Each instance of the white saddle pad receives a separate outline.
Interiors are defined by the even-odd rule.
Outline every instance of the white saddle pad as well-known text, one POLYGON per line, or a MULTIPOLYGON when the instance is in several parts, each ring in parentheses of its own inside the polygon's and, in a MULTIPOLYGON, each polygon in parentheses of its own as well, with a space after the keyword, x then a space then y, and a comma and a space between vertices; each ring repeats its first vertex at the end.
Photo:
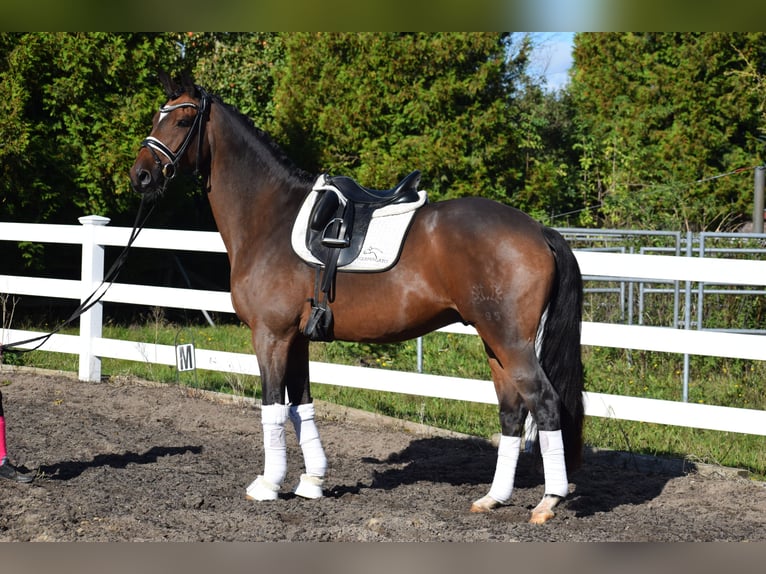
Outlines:
MULTIPOLYGON (((418 191, 419 199, 416 203, 391 204, 377 210, 373 213, 371 222, 359 256, 348 264, 337 269, 344 271, 366 272, 383 271, 393 266, 398 259, 406 232, 416 210, 426 202, 427 196, 426 190, 418 191)), ((292 248, 297 255, 309 264, 322 266, 321 261, 314 257, 306 245, 307 229, 311 212, 320 191, 328 190, 335 191, 334 187, 323 185, 324 179, 321 175, 304 202, 294 224, 291 237, 292 248)))

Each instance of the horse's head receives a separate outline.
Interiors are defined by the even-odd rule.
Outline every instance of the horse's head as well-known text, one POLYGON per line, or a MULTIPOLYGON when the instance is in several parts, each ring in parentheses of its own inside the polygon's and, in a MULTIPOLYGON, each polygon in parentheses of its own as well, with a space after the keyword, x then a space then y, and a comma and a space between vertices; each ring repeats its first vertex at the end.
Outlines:
POLYGON ((201 88, 193 84, 189 78, 185 79, 182 85, 176 85, 166 74, 160 73, 160 79, 165 89, 168 100, 154 116, 152 130, 149 135, 141 144, 141 148, 130 172, 131 184, 136 191, 150 195, 158 195, 162 193, 170 180, 174 178, 179 168, 199 168, 203 153, 202 144, 204 133, 204 126, 209 110, 211 100, 209 95, 201 88))

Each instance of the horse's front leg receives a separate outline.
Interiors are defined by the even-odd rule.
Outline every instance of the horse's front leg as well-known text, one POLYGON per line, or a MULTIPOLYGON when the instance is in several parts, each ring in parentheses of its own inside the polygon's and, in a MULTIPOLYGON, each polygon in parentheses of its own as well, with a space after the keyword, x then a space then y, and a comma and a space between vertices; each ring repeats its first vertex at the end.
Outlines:
POLYGON ((295 490, 296 495, 308 498, 318 498, 322 496, 322 487, 326 466, 326 459, 314 418, 314 407, 309 391, 308 360, 308 340, 299 336, 289 341, 276 340, 273 336, 259 336, 254 333, 253 340, 261 371, 262 393, 263 398, 261 412, 263 432, 264 458, 264 471, 247 488, 246 495, 248 499, 260 501, 276 500, 287 472, 287 453, 285 427, 288 417, 292 422, 304 456, 306 470, 295 490))

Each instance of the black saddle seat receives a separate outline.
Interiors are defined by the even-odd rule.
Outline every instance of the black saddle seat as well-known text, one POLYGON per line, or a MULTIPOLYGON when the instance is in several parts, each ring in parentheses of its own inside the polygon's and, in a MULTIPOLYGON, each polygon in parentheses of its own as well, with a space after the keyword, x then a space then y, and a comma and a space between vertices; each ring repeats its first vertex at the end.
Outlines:
POLYGON ((328 178, 329 182, 336 186, 347 199, 353 203, 371 204, 384 203, 406 203, 415 202, 419 199, 417 187, 420 181, 421 173, 418 169, 406 176, 395 188, 387 190, 374 190, 363 187, 350 177, 344 176, 335 176, 328 178))

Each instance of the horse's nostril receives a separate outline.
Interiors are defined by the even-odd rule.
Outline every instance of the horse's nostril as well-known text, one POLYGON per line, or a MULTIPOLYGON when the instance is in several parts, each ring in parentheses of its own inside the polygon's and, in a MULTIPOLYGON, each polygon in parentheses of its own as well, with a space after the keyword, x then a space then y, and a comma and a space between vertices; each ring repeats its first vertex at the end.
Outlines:
POLYGON ((138 178, 139 184, 143 187, 147 187, 151 183, 152 179, 151 175, 149 171, 144 169, 138 170, 138 178))

